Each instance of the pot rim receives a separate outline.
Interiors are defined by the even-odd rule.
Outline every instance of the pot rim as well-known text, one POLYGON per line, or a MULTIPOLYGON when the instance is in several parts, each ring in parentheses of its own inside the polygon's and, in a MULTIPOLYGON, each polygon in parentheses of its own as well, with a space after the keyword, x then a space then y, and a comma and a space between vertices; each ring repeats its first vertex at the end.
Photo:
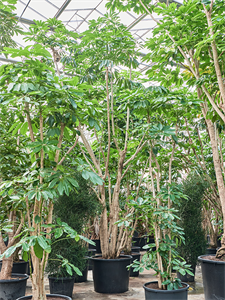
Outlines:
POLYGON ((158 283, 158 281, 151 281, 146 283, 143 286, 143 287, 145 290, 157 293, 177 293, 185 291, 183 290, 188 290, 189 286, 187 283, 184 282, 180 282, 183 284, 187 286, 177 290, 158 290, 146 287, 148 286, 145 286, 151 283, 158 283))
MULTIPOLYGON (((58 298, 64 298, 66 300, 72 300, 72 298, 68 296, 59 294, 46 294, 47 298, 48 296, 58 298)), ((33 296, 31 295, 25 295, 27 296, 23 296, 16 299, 17 300, 32 299, 33 296)))
POLYGON ((49 275, 48 274, 48 279, 58 280, 59 282, 59 280, 66 281, 73 280, 74 279, 75 281, 75 277, 57 277, 49 275))
POLYGON ((114 262, 127 260, 132 258, 132 256, 130 255, 120 255, 120 258, 110 259, 103 259, 101 253, 100 255, 96 255, 89 258, 89 259, 99 261, 114 262))
POLYGON ((217 261, 206 259, 204 259, 204 257, 209 256, 215 256, 215 254, 209 255, 211 254, 205 254, 207 255, 202 255, 198 257, 198 260, 205 263, 205 262, 215 264, 225 264, 225 260, 224 262, 222 261, 217 261))
POLYGON ((8 280, 4 279, 0 280, 0 284, 3 283, 9 283, 13 282, 12 283, 24 281, 28 279, 29 277, 27 274, 13 273, 10 275, 13 277, 22 277, 24 278, 12 279, 6 279, 8 280))

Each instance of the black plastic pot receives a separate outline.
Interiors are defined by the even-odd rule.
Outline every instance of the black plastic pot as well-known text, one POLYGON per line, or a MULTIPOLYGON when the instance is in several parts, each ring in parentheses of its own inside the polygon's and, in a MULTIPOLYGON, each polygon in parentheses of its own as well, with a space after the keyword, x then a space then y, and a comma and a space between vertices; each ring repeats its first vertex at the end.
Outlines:
POLYGON ((137 246, 132 246, 131 249, 132 253, 135 252, 139 253, 141 248, 137 246))
POLYGON ((88 262, 85 268, 82 272, 82 276, 76 275, 75 278, 75 283, 79 283, 88 281, 87 280, 88 270, 88 262))
POLYGON ((215 261, 203 258, 209 255, 203 255, 198 257, 198 259, 201 263, 201 267, 203 280, 203 284, 204 290, 205 300, 210 300, 225 299, 225 262, 215 261))
POLYGON ((194 282, 195 279, 195 274, 196 266, 195 266, 191 268, 191 271, 194 275, 194 276, 190 275, 187 273, 184 275, 179 274, 181 273, 177 273, 177 278, 178 278, 183 282, 194 282))
POLYGON ((207 248, 206 251, 207 256, 208 255, 212 255, 216 254, 217 250, 216 248, 207 248))
POLYGON ((0 299, 3 300, 15 300, 19 297, 24 296, 26 291, 26 286, 27 280, 29 276, 25 274, 12 274, 11 277, 15 279, 7 280, 0 280, 0 299))
POLYGON ((188 291, 189 285, 185 283, 182 282, 183 285, 185 285, 185 287, 177 290, 167 291, 169 290, 158 290, 147 287, 150 283, 157 283, 157 281, 152 281, 154 282, 149 282, 144 284, 145 294, 145 299, 148 300, 187 300, 188 295, 188 291))
MULTIPOLYGON (((72 300, 72 298, 68 296, 56 294, 48 294, 46 295, 48 300, 48 297, 54 297, 55 299, 59 298, 63 298, 65 300, 72 300)), ((30 296, 26 296, 15 299, 17 300, 30 300, 32 299, 32 295, 28 295, 30 296)))
MULTIPOLYGON (((28 262, 24 261, 25 260, 21 260, 18 262, 13 262, 13 264, 12 273, 21 274, 27 274, 27 270, 28 262)), ((0 261, 0 270, 1 272, 2 265, 2 261, 0 261)))
MULTIPOLYGON (((88 257, 91 257, 95 255, 96 251, 96 249, 89 249, 88 252, 88 257)), ((93 264, 91 260, 89 258, 88 265, 88 270, 92 270, 93 268, 93 264)))
POLYGON ((95 242, 96 245, 95 246, 90 244, 89 245, 89 249, 96 249, 96 253, 102 253, 100 243, 100 239, 94 239, 91 241, 95 242))
POLYGON ((132 256, 126 255, 122 255, 116 259, 102 259, 101 255, 98 255, 90 259, 93 261, 93 271, 94 291, 101 293, 107 293, 111 294, 116 293, 122 293, 128 291, 129 283, 129 271, 127 267, 130 263, 132 256))
POLYGON ((71 297, 72 297, 73 291, 74 282, 75 278, 74 277, 70 278, 62 278, 52 277, 50 276, 48 277, 49 281, 50 294, 56 294, 65 295, 71 297))
MULTIPOLYGON (((140 261, 140 258, 141 254, 139 253, 132 253, 131 256, 132 256, 131 261, 132 264, 134 260, 136 260, 140 261)), ((130 277, 138 277, 139 275, 139 271, 134 271, 134 268, 131 267, 130 270, 130 277)))
POLYGON ((146 250, 144 249, 143 248, 144 245, 145 247, 147 239, 146 237, 133 237, 132 239, 134 243, 133 242, 134 246, 137 246, 141 248, 141 251, 146 250))

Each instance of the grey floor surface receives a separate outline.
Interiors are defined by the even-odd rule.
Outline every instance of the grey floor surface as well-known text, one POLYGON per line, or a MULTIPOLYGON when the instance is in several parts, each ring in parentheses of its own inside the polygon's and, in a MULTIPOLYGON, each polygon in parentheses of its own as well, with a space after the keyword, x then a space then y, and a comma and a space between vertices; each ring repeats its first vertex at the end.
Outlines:
MULTIPOLYGON (((73 299, 86 300, 93 300, 91 299, 100 300, 106 299, 115 300, 144 300, 145 298, 144 293, 143 284, 150 281, 155 280, 154 271, 152 270, 148 271, 146 270, 137 277, 130 278, 129 287, 129 291, 121 294, 100 294, 95 292, 94 289, 92 277, 92 271, 88 271, 88 281, 83 283, 75 283, 73 293, 73 299)), ((196 270, 195 283, 190 283, 190 287, 188 293, 188 300, 205 300, 203 292, 203 287, 201 271, 201 267, 199 265, 196 270)), ((26 295, 31 295, 31 282, 29 278, 27 286, 26 295)), ((48 280, 46 276, 46 291, 49 292, 48 280)))

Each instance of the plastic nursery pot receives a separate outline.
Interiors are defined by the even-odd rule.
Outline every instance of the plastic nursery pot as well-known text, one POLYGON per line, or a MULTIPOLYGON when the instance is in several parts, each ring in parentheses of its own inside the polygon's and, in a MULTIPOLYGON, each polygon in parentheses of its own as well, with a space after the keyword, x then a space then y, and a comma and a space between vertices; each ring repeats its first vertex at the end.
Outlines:
POLYGON ((28 275, 24 274, 18 274, 14 273, 11 275, 12 279, 8 280, 0 280, 0 299, 3 300, 15 300, 19 297, 24 296, 26 291, 26 286, 27 280, 29 277, 28 275))
MULTIPOLYGON (((49 296, 50 297, 57 300, 57 299, 72 300, 72 298, 68 296, 62 295, 52 294, 48 294, 46 295, 48 300, 49 296)), ((15 299, 17 300, 30 300, 32 299, 32 295, 28 295, 30 296, 26 296, 15 299)))
POLYGON ((85 268, 82 272, 82 276, 76 275, 75 276, 75 283, 79 283, 88 281, 87 280, 88 272, 88 261, 87 264, 85 268))
POLYGON ((181 275, 178 271, 177 274, 177 278, 178 278, 183 282, 194 282, 195 279, 195 274, 196 266, 192 267, 191 266, 191 271, 194 275, 194 276, 191 275, 187 273, 185 275, 181 275))
MULTIPOLYGON (((132 253, 131 256, 132 256, 131 261, 132 264, 134 260, 136 260, 140 261, 140 258, 141 254, 139 253, 132 253)), ((139 275, 139 271, 134 271, 134 268, 131 267, 130 270, 130 277, 138 277, 139 275)))
MULTIPOLYGON (((94 256, 96 252, 96 249, 88 249, 88 257, 94 256)), ((92 270, 93 269, 93 265, 91 260, 89 258, 88 265, 88 270, 92 270)))
POLYGON ((49 281, 50 294, 56 294, 65 295, 71 297, 72 297, 73 292, 74 282, 75 278, 73 277, 68 278, 54 277, 50 276, 48 277, 49 281))
MULTIPOLYGON (((28 262, 25 261, 21 259, 20 258, 19 262, 13 262, 13 264, 12 273, 21 274, 27 274, 28 262)), ((0 270, 1 272, 2 265, 2 261, 0 261, 0 270)))
POLYGON ((147 241, 147 238, 145 237, 133 237, 132 239, 134 243, 134 246, 137 246, 141 248, 141 251, 144 251, 142 250, 146 251, 146 249, 143 249, 143 246, 145 246, 147 241))
MULTIPOLYGON (((225 299, 225 262, 221 261, 218 261, 206 259, 204 258, 210 255, 203 255, 198 257, 198 259, 201 263, 201 267, 203 280, 203 284, 204 290, 205 300, 210 300, 225 299)), ((215 257, 215 254, 211 256, 215 257)))
POLYGON ((100 239, 94 239, 91 241, 95 242, 96 245, 95 246, 91 244, 89 244, 89 249, 96 249, 96 253, 102 253, 100 243, 100 239))
POLYGON ((167 290, 159 290, 151 288, 148 287, 148 285, 152 283, 153 284, 158 283, 157 281, 153 281, 151 282, 145 283, 143 287, 144 287, 145 291, 145 300, 187 300, 188 295, 188 291, 189 285, 186 283, 181 283, 186 287, 181 288, 181 289, 169 291, 167 290))
POLYGON ((208 255, 212 255, 216 254, 217 250, 216 248, 207 248, 206 251, 207 256, 208 255))
POLYGON ((120 257, 115 259, 102 259, 101 255, 97 255, 97 256, 90 258, 93 263, 93 271, 94 291, 101 293, 107 293, 111 294, 116 293, 122 293, 128 291, 129 285, 129 271, 127 267, 130 263, 132 256, 126 255, 120 255, 120 257))
POLYGON ((132 246, 131 249, 132 253, 135 252, 139 253, 141 248, 137 246, 132 246))

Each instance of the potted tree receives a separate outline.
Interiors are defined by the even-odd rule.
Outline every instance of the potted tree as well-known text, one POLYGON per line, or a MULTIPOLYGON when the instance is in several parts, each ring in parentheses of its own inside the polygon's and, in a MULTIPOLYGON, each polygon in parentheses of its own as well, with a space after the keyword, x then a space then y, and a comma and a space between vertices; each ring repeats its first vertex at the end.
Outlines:
MULTIPOLYGON (((156 23, 157 25, 153 32, 153 36, 146 44, 149 50, 146 60, 153 62, 152 67, 148 72, 150 77, 154 76, 157 81, 163 82, 169 86, 174 83, 179 86, 185 83, 189 87, 195 87, 198 96, 202 101, 200 113, 201 112, 205 120, 210 140, 218 191, 223 217, 223 227, 225 226, 225 209, 224 176, 223 156, 220 155, 217 134, 217 126, 213 123, 216 121, 224 125, 225 118, 224 113, 225 89, 223 78, 224 74, 223 67, 223 51, 219 45, 223 42, 221 33, 223 30, 223 24, 219 22, 223 14, 223 2, 214 0, 200 2, 196 0, 185 2, 180 6, 174 3, 168 5, 165 3, 159 3, 155 6, 151 5, 150 1, 134 0, 125 1, 121 0, 117 0, 113 1, 109 0, 108 7, 117 8, 121 10, 129 10, 133 7, 136 12, 148 14, 156 23), (177 76, 171 76, 171 61, 176 61, 178 64, 175 72, 177 76), (153 12, 162 15, 161 21, 155 18, 153 12), (186 17, 180 20, 180 15, 185 15, 186 17), (210 72, 210 76, 205 76, 207 72, 210 72), (216 96, 221 98, 218 103, 216 96), (192 21, 194 16, 195 22, 192 21)), ((225 273, 224 269, 220 271, 211 272, 213 265, 215 268, 225 268, 225 264, 223 260, 225 243, 225 230, 223 229, 223 236, 221 240, 221 247, 217 252, 216 257, 209 259, 204 259, 204 266, 206 266, 208 260, 208 278, 203 274, 203 278, 206 299, 211 299, 213 296, 225 298, 224 289, 219 290, 218 286, 223 287, 224 277, 220 275, 225 273), (210 280, 217 275, 216 280, 210 280)), ((203 256, 201 260, 203 264, 203 256)))
MULTIPOLYGON (((51 248, 51 235, 57 236, 60 231, 66 232, 70 237, 78 239, 82 238, 87 239, 79 235, 65 223, 58 220, 57 224, 52 224, 52 218, 54 199, 58 195, 62 195, 65 191, 67 195, 78 185, 69 166, 63 168, 62 163, 70 152, 74 149, 76 142, 65 151, 64 147, 70 139, 69 130, 74 121, 75 103, 79 97, 77 93, 82 92, 88 88, 84 85, 79 86, 79 80, 57 75, 54 69, 48 64, 52 56, 42 45, 38 44, 22 49, 6 49, 7 55, 24 57, 23 63, 3 65, 0 70, 1 78, 1 106, 10 111, 12 109, 15 113, 15 120, 13 126, 13 134, 17 136, 21 135, 19 128, 27 138, 26 143, 21 151, 29 155, 29 166, 24 174, 1 183, 1 193, 10 196, 16 195, 16 182, 25 192, 22 199, 27 220, 27 228, 24 232, 25 236, 17 243, 6 250, 0 257, 7 259, 18 247, 22 246, 23 258, 31 257, 34 271, 31 275, 33 300, 46 299, 44 284, 44 271, 51 248)), ((76 273, 76 268, 72 266, 76 273)))
POLYGON ((121 185, 122 180, 130 168, 132 160, 134 159, 146 144, 144 134, 139 132, 137 143, 129 137, 130 123, 130 109, 128 104, 129 99, 124 99, 123 94, 124 90, 132 84, 131 80, 121 80, 118 73, 118 80, 122 84, 116 84, 116 78, 117 74, 115 66, 122 65, 130 67, 135 64, 135 41, 127 30, 125 26, 120 23, 116 15, 112 14, 100 18, 96 21, 91 21, 88 30, 82 34, 82 39, 79 46, 82 53, 81 58, 83 66, 86 67, 86 72, 91 69, 93 73, 92 77, 96 76, 95 89, 89 95, 90 102, 95 101, 95 110, 93 110, 93 116, 85 122, 79 121, 78 128, 82 142, 78 143, 86 161, 84 165, 84 173, 87 179, 91 176, 85 169, 87 164, 103 181, 103 184, 95 190, 98 198, 103 208, 100 219, 99 231, 102 255, 93 257, 93 275, 95 291, 103 293, 113 293, 124 292, 128 290, 129 274, 126 267, 130 262, 130 257, 120 256, 124 246, 123 231, 118 228, 117 220, 119 221, 121 185), (86 129, 88 127, 93 133, 94 141, 89 138, 89 134, 86 129))

